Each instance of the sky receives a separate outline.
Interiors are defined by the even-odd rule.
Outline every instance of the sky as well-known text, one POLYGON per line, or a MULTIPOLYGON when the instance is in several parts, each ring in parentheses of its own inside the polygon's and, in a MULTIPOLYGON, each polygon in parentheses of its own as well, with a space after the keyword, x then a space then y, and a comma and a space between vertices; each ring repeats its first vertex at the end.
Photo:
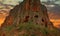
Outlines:
MULTIPOLYGON (((19 1, 22 2, 20 1, 24 1, 22 0, 0 0, 0 1, 4 1, 1 3, 8 4, 14 5, 18 4, 19 1)), ((60 4, 60 0, 49 0, 52 1, 56 1, 53 3, 60 4)), ((40 0, 44 2, 49 1, 47 0, 40 0)))

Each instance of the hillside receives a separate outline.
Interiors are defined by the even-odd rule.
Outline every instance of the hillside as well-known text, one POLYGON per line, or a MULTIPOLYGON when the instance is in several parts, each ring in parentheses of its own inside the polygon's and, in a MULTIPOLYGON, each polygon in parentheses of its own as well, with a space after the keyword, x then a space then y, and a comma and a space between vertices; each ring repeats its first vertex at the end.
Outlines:
POLYGON ((6 18, 3 24, 1 25, 0 30, 0 36, 60 36, 59 32, 60 33, 55 27, 54 27, 52 22, 50 20, 47 13, 47 8, 39 2, 41 1, 39 0, 24 0, 24 1, 20 3, 20 4, 15 6, 14 8, 10 10, 9 14, 6 18))

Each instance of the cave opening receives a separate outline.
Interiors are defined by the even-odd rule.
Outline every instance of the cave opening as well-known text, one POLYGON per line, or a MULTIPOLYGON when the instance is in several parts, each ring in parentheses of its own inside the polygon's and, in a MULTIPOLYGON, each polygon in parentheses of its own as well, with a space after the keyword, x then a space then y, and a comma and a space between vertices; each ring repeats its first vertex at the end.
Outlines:
POLYGON ((33 16, 36 18, 38 18, 38 15, 33 16))
POLYGON ((29 18, 29 16, 26 16, 24 20, 24 22, 28 22, 29 18))

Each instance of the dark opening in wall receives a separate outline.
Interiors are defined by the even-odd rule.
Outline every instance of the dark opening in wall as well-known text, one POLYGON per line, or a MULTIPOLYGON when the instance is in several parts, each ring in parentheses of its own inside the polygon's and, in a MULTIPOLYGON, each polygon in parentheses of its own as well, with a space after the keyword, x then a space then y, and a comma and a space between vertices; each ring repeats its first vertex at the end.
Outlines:
POLYGON ((36 18, 38 18, 38 15, 33 16, 36 18))
POLYGON ((24 20, 24 22, 28 22, 29 18, 29 16, 26 16, 24 20))
POLYGON ((42 19, 42 22, 44 22, 44 19, 42 19))
POLYGON ((43 22, 45 23, 45 27, 47 27, 47 20, 46 22, 43 18, 42 21, 43 22))

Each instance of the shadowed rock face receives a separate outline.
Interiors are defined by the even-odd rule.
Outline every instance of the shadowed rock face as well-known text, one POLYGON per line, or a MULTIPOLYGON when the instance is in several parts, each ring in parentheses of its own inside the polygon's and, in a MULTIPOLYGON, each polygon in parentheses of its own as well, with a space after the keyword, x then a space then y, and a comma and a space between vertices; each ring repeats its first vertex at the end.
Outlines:
POLYGON ((17 5, 12 9, 10 11, 10 15, 8 17, 7 16, 5 21, 2 25, 2 27, 7 26, 9 26, 13 24, 17 24, 16 25, 21 23, 25 23, 28 22, 26 23, 31 22, 34 24, 38 24, 42 25, 46 27, 51 24, 49 18, 48 19, 47 8, 39 2, 41 1, 39 0, 24 0, 23 2, 18 5, 17 5))

